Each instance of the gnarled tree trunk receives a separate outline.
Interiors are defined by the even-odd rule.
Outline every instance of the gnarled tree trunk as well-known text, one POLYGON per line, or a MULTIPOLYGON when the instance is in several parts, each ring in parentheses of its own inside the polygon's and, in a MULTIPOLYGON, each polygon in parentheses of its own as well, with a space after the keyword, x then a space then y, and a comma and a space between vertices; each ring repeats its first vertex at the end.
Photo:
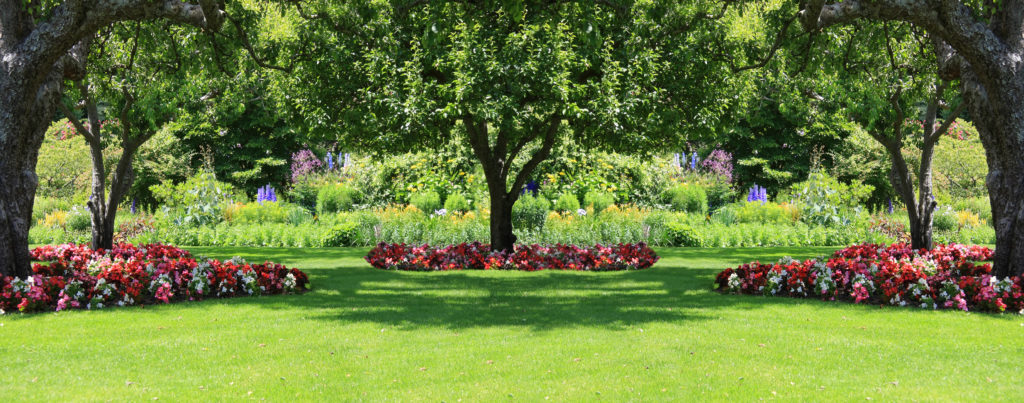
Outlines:
POLYGON ((220 0, 198 0, 194 3, 180 0, 123 0, 115 2, 90 0, 68 0, 49 2, 45 5, 32 4, 19 0, 0 0, 0 275, 25 277, 31 272, 28 245, 28 232, 38 180, 35 171, 39 148, 46 129, 57 111, 63 78, 81 77, 81 71, 75 71, 73 61, 84 56, 80 41, 95 34, 100 28, 118 21, 162 19, 214 31, 222 25, 224 17, 220 0))
POLYGON ((29 256, 28 233, 31 222, 33 204, 38 181, 35 171, 39 148, 59 96, 59 80, 53 79, 38 89, 33 88, 25 77, 12 76, 0 77, 0 275, 23 277, 29 276, 31 260, 29 256))
POLYGON ((1000 81, 1004 88, 998 93, 989 92, 972 74, 964 74, 964 94, 985 149, 989 171, 985 182, 989 191, 993 223, 996 233, 996 245, 993 263, 994 274, 1001 277, 1024 273, 1024 111, 1020 110, 1024 102, 1024 81, 1019 77, 1000 81))

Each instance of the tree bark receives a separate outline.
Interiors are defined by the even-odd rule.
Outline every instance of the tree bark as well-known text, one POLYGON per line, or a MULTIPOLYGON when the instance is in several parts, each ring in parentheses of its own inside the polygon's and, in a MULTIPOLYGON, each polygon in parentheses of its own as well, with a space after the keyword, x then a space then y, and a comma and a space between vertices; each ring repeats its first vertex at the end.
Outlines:
POLYGON ((991 93, 971 72, 966 72, 962 80, 966 101, 985 149, 989 171, 985 182, 989 192, 993 223, 996 233, 996 246, 993 261, 993 274, 1002 277, 1024 273, 1024 113, 1020 109, 1020 105, 1024 105, 1024 83, 1019 78, 1003 81, 1004 88, 998 93, 991 93))
POLYGON ((514 246, 517 240, 516 236, 513 232, 513 227, 511 219, 512 215, 512 208, 517 198, 507 194, 495 194, 491 191, 490 233, 491 249, 507 252, 514 252, 514 246))
POLYGON ((59 103, 63 78, 80 76, 81 72, 75 71, 73 60, 85 54, 76 50, 81 40, 93 35, 101 28, 118 21, 164 19, 179 24, 190 25, 211 31, 219 30, 225 15, 218 0, 200 0, 196 3, 174 0, 124 0, 117 2, 100 2, 92 0, 65 0, 53 5, 46 15, 35 15, 24 2, 16 0, 0 0, 0 275, 26 277, 31 273, 28 245, 28 232, 38 180, 35 171, 39 148, 45 132, 59 103))
POLYGON ((31 222, 33 204, 38 181, 35 171, 38 153, 50 116, 48 112, 53 111, 59 96, 58 84, 51 81, 38 91, 30 91, 20 84, 24 82, 15 77, 8 77, 7 81, 0 77, 0 221, 0 275, 4 275, 24 278, 30 275, 31 260, 29 254, 28 233, 31 222))

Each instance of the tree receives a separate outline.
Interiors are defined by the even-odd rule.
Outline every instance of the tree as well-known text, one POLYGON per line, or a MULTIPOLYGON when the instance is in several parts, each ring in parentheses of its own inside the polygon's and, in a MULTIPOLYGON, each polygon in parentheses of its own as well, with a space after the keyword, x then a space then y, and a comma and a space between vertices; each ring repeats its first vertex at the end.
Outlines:
POLYGON ((81 59, 76 60, 78 69, 86 73, 83 77, 71 80, 66 96, 76 102, 81 112, 60 102, 59 108, 89 146, 92 163, 92 193, 87 205, 91 214, 92 228, 92 247, 109 249, 113 246, 114 228, 117 211, 133 183, 135 156, 140 147, 162 127, 176 116, 183 98, 188 98, 189 91, 183 90, 191 86, 189 72, 201 66, 199 57, 183 57, 179 42, 185 40, 178 27, 150 22, 123 22, 114 24, 102 30, 96 38, 85 39, 81 43, 88 48, 81 59), (121 151, 112 175, 108 175, 103 154, 107 144, 117 142, 121 151), (84 115, 86 123, 78 118, 84 115))
POLYGON ((880 21, 893 20, 905 21, 926 31, 936 42, 940 78, 948 80, 959 79, 967 110, 974 121, 986 150, 989 172, 986 182, 989 191, 996 236, 996 246, 993 269, 994 275, 1005 276, 1024 273, 1024 159, 1020 158, 1024 151, 1024 115, 1018 107, 1024 103, 1024 80, 1020 79, 1024 65, 1024 2, 1016 0, 996 2, 931 1, 909 2, 894 0, 846 0, 834 2, 811 0, 802 3, 799 19, 805 30, 815 33, 835 25, 853 24, 860 19, 880 21))
POLYGON ((650 2, 521 1, 494 2, 399 1, 304 11, 312 29, 324 30, 313 47, 318 58, 295 74, 295 108, 315 130, 340 131, 341 140, 354 147, 395 152, 442 145, 452 140, 468 143, 485 174, 490 201, 490 236, 493 249, 511 251, 516 240, 511 223, 512 207, 539 165, 550 156, 552 148, 569 138, 586 146, 645 151, 677 144, 687 129, 706 131, 717 121, 720 108, 714 95, 725 69, 713 63, 694 46, 694 32, 707 32, 704 18, 685 18, 708 10, 690 5, 677 7, 650 2), (669 33, 684 24, 659 24, 675 17, 695 23, 690 27, 669 33))
POLYGON ((173 0, 127 0, 116 2, 89 0, 72 0, 41 2, 17 0, 0 0, 0 114, 0 169, 0 241, 0 274, 24 277, 30 274, 30 260, 28 248, 28 231, 37 180, 34 170, 43 135, 60 101, 62 82, 65 78, 81 78, 84 72, 76 68, 75 60, 83 58, 88 47, 82 41, 92 37, 98 30, 118 21, 163 19, 212 31, 219 28, 223 20, 223 14, 216 0, 200 0, 196 3, 173 0))
POLYGON ((932 248, 932 217, 937 206, 934 195, 932 168, 936 146, 963 109, 963 103, 950 109, 948 100, 954 99, 956 94, 949 94, 951 82, 936 77, 936 61, 932 43, 926 36, 915 32, 908 23, 887 23, 861 24, 834 39, 834 46, 842 49, 844 57, 822 60, 827 70, 833 72, 842 89, 829 94, 833 101, 844 105, 852 120, 858 123, 879 143, 885 148, 891 162, 890 179, 893 188, 907 209, 910 226, 912 248, 932 248), (920 161, 914 173, 903 151, 907 142, 920 149, 920 161))

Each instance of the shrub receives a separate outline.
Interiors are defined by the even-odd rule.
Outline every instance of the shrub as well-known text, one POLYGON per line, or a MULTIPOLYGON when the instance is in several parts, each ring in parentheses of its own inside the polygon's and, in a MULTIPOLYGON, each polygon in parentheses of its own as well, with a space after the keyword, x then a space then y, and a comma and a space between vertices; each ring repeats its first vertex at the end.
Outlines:
POLYGON ((463 194, 459 193, 450 194, 444 204, 445 209, 450 212, 468 212, 471 208, 469 202, 463 194))
POLYGON ((708 198, 704 188, 698 185, 687 184, 683 184, 669 189, 666 193, 666 199, 673 210, 701 214, 706 214, 708 209, 708 198))
POLYGON ((68 230, 73 231, 85 231, 91 229, 91 219, 89 211, 86 209, 75 206, 66 214, 65 222, 68 230))
POLYGON ((679 246, 697 247, 702 246, 700 235, 691 225, 677 222, 670 222, 665 225, 665 234, 666 240, 670 245, 679 246))
POLYGON ((324 215, 344 211, 351 211, 354 205, 357 192, 352 188, 346 185, 331 184, 321 187, 318 192, 316 206, 319 214, 324 215))
POLYGON ((575 195, 570 193, 562 193, 558 198, 554 204, 553 209, 559 212, 572 212, 574 213, 581 208, 580 207, 579 201, 575 195))
POLYGON ((849 225, 852 219, 861 212, 861 203, 869 197, 874 189, 871 185, 863 184, 859 181, 854 181, 849 184, 845 184, 823 172, 812 172, 806 181, 794 184, 778 198, 782 200, 790 200, 795 204, 801 207, 801 217, 807 222, 818 225, 833 225, 840 226, 849 225))
POLYGON ((982 221, 990 223, 992 222, 992 216, 990 200, 988 197, 973 197, 971 198, 957 200, 953 205, 956 210, 964 210, 972 212, 978 216, 982 221))
POLYGON ((956 212, 948 206, 936 208, 933 218, 933 225, 936 230, 941 231, 949 231, 958 228, 958 218, 956 212))
POLYGON ((772 202, 739 202, 727 205, 721 208, 714 213, 713 218, 717 221, 724 224, 745 223, 790 223, 795 222, 798 218, 800 213, 798 208, 787 203, 780 204, 772 202))
POLYGON ((245 196, 230 185, 217 180, 213 173, 201 172, 188 179, 186 182, 178 184, 168 181, 151 187, 154 197, 160 202, 164 204, 164 215, 176 225, 200 226, 213 224, 223 219, 223 209, 229 204, 237 200, 246 200, 245 196))
POLYGON ((602 212, 614 203, 614 195, 610 193, 606 192, 591 191, 586 193, 584 197, 584 206, 593 208, 594 213, 598 214, 602 212))
POLYGON ((544 227, 548 212, 550 208, 550 203, 543 196, 537 196, 523 195, 518 198, 512 209, 512 219, 513 227, 519 229, 538 230, 544 227))
POLYGON ((440 209, 442 206, 440 196, 436 191, 422 191, 413 193, 409 197, 409 201, 410 205, 414 206, 421 211, 429 215, 440 209))
POLYGON ((342 222, 334 225, 325 234, 322 239, 321 245, 325 247, 330 247, 349 246, 353 244, 358 235, 357 226, 358 228, 358 223, 354 222, 342 222))
POLYGON ((296 205, 284 202, 265 202, 263 203, 252 203, 244 204, 238 203, 230 206, 225 209, 225 219, 230 222, 240 224, 279 223, 301 224, 307 221, 311 218, 309 213, 301 207, 296 205))

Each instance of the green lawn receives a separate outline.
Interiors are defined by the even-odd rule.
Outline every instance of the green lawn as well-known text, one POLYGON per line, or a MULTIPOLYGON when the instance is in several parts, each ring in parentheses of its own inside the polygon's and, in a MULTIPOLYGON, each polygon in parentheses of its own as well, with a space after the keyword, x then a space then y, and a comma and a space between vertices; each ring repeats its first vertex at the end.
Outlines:
POLYGON ((373 270, 361 259, 364 249, 193 248, 194 253, 222 257, 240 255, 251 260, 267 258, 303 269, 309 274, 315 290, 303 295, 229 299, 171 305, 0 317, 0 401, 25 400, 286 400, 388 399, 437 401, 522 400, 665 400, 676 399, 885 400, 1024 400, 1024 390, 1016 379, 1024 365, 1024 318, 1017 315, 994 315, 861 306, 794 299, 720 295, 709 290, 715 273, 722 268, 755 259, 774 260, 782 256, 807 257, 830 252, 830 248, 658 249, 664 259, 648 271, 615 273, 507 272, 401 273, 373 270))

